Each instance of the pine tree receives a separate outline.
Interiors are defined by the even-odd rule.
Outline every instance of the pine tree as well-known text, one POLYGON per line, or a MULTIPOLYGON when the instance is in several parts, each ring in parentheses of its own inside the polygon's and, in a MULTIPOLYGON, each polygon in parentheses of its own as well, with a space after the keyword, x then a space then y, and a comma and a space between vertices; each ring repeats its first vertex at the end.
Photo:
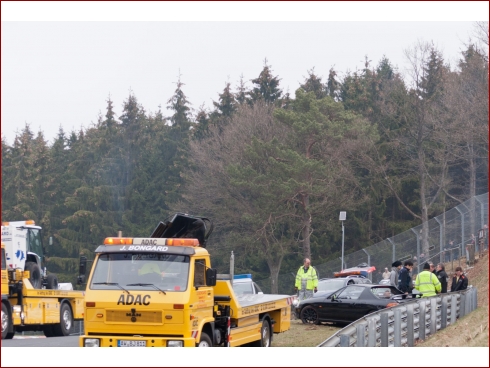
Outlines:
POLYGON ((264 67, 259 76, 259 77, 251 80, 254 85, 252 89, 248 94, 250 99, 250 103, 254 103, 259 100, 263 100, 267 103, 273 103, 281 97, 282 92, 279 88, 280 80, 277 76, 273 76, 271 67, 267 63, 267 58, 264 62, 264 67))
POLYGON ((302 88, 307 92, 313 92, 315 95, 317 99, 321 99, 325 97, 326 97, 327 93, 326 92, 325 87, 322 82, 322 78, 317 76, 314 71, 314 68, 310 69, 312 70, 308 70, 308 77, 304 79, 306 80, 299 86, 302 88))

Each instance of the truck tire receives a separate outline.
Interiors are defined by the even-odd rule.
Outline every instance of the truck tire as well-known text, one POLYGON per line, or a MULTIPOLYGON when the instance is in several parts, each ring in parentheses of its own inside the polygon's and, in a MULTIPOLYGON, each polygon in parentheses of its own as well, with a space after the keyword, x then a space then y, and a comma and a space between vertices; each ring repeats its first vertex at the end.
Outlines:
POLYGON ((58 280, 56 275, 54 274, 49 274, 46 279, 46 289, 58 290, 58 280))
POLYGON ((51 325, 45 325, 43 328, 44 335, 47 337, 53 337, 55 336, 53 330, 53 326, 51 325))
POLYGON ((14 333, 10 333, 7 331, 12 328, 11 323, 12 325, 12 321, 8 312, 8 308, 7 308, 6 304, 2 303, 1 321, 2 327, 2 340, 5 339, 12 339, 14 335, 14 333))
POLYGON ((198 347, 211 347, 213 346, 212 342, 210 338, 206 333, 202 332, 201 334, 200 341, 198 344, 195 345, 198 347))
POLYGON ((60 310, 60 322, 52 326, 54 336, 68 336, 72 332, 74 325, 73 315, 71 308, 68 303, 62 303, 60 310))
POLYGON ((272 334, 270 324, 268 319, 264 318, 263 317, 261 331, 260 330, 261 335, 261 339, 252 343, 251 346, 258 347, 270 347, 272 342, 272 334))
POLYGON ((30 275, 29 280, 31 283, 34 289, 41 289, 42 285, 41 270, 38 264, 34 262, 26 262, 25 265, 25 270, 30 272, 30 275))

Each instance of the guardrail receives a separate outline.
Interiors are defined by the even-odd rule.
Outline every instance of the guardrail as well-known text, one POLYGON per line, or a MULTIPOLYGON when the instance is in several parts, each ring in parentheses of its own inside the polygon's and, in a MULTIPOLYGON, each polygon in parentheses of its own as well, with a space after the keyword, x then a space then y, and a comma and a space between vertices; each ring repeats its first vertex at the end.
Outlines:
POLYGON ((416 299, 390 308, 381 310, 370 314, 352 323, 339 331, 317 346, 319 347, 412 347, 417 339, 424 340, 430 335, 455 323, 456 319, 466 315, 477 308, 477 289, 470 286, 467 290, 439 295, 427 298, 416 299))

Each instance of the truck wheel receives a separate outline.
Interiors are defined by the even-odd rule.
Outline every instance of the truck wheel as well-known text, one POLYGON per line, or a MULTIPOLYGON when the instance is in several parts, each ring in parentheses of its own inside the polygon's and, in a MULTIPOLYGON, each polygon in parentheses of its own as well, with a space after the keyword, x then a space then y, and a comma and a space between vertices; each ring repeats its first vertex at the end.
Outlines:
POLYGON ((197 344, 195 345, 198 347, 211 347, 213 346, 212 342, 210 338, 206 333, 202 332, 201 335, 200 342, 197 344))
POLYGON ((60 310, 60 323, 53 325, 52 329, 53 329, 54 336, 68 336, 72 332, 74 324, 72 312, 70 306, 66 303, 62 303, 60 310))
POLYGON ((53 326, 51 325, 47 325, 43 327, 43 331, 46 337, 51 337, 55 336, 53 330, 53 326))
POLYGON ((264 318, 262 324, 261 331, 261 339, 252 343, 251 342, 251 346, 258 347, 270 347, 272 342, 272 335, 270 325, 268 320, 264 318))
POLYGON ((29 280, 31 283, 34 289, 41 289, 42 285, 41 270, 38 264, 34 262, 26 262, 25 265, 25 270, 30 272, 30 275, 29 280))
POLYGON ((56 275, 54 274, 50 274, 47 276, 46 283, 46 289, 58 290, 58 280, 56 275))
POLYGON ((0 339, 11 339, 14 335, 14 333, 10 333, 8 332, 11 327, 12 322, 9 314, 7 306, 3 303, 2 304, 1 318, 2 330, 2 338, 0 339))

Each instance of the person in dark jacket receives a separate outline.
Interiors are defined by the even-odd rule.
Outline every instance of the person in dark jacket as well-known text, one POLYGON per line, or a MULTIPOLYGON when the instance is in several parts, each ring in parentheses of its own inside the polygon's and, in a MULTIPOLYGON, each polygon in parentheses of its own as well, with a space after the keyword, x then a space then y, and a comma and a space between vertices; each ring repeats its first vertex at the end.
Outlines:
POLYGON ((441 284, 441 293, 447 293, 448 276, 446 272, 445 273, 445 268, 444 264, 440 263, 438 263, 436 269, 436 274, 441 284))
POLYGON ((410 286, 411 282, 411 271, 413 267, 413 262, 412 262, 408 260, 404 262, 404 267, 400 269, 399 276, 399 289, 406 294, 407 294, 412 291, 411 290, 410 286))
POLYGON ((463 290, 466 290, 468 286, 468 280, 467 278, 463 273, 462 269, 459 265, 455 270, 456 274, 455 275, 452 279, 451 290, 451 292, 463 290))

